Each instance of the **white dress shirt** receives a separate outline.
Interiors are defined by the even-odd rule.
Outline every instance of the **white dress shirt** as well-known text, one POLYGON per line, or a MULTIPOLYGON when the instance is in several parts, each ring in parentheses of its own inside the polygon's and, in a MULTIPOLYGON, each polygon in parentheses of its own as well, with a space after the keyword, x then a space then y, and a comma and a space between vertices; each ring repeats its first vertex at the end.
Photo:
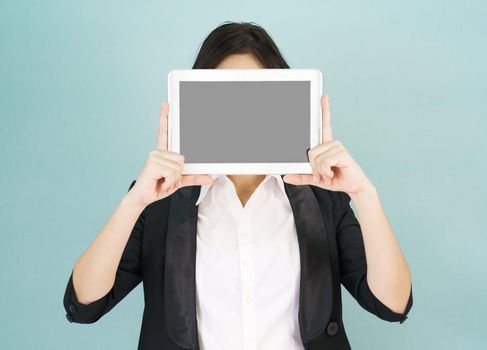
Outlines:
POLYGON ((196 265, 196 301, 199 343, 202 350, 299 350, 304 349, 300 338, 298 318, 300 266, 299 250, 293 213, 280 175, 267 175, 252 194, 244 208, 239 200, 233 182, 224 174, 211 175, 215 181, 210 185, 202 185, 200 195, 196 203, 198 206, 196 265))

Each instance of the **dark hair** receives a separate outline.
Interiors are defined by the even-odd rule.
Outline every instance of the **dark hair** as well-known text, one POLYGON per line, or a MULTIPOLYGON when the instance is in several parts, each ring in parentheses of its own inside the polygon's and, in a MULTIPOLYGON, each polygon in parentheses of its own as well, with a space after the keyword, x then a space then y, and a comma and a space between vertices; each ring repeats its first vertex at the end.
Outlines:
POLYGON ((192 69, 213 69, 226 57, 232 54, 251 53, 257 57, 265 68, 290 68, 273 40, 267 32, 261 27, 253 22, 231 22, 227 21, 222 23, 210 33, 203 42, 200 48, 192 69))

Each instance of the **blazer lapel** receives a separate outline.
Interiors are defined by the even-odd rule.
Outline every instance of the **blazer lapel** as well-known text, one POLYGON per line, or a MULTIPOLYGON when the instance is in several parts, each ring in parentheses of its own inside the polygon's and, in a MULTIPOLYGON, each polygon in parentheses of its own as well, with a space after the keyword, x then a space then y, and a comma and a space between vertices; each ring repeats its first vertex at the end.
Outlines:
POLYGON ((199 349, 198 343, 196 319, 196 295, 195 276, 197 208, 195 204, 202 186, 188 186, 180 189, 172 194, 170 203, 166 241, 164 300, 165 306, 165 321, 168 334, 176 344, 187 349, 199 349))
POLYGON ((299 245, 301 266, 300 283, 299 312, 298 316, 302 341, 306 343, 318 337, 324 330, 330 318, 333 304, 333 285, 329 245, 319 205, 310 185, 294 185, 284 182, 285 187, 293 212, 299 245))
MULTIPOLYGON (((165 282, 164 288, 165 294, 165 320, 168 333, 175 343, 184 348, 191 349, 199 349, 197 329, 196 310, 196 297, 195 276, 197 212, 198 208, 195 204, 201 190, 201 186, 182 187, 172 195, 170 203, 166 241, 165 282)), ((284 182, 285 188, 293 212, 299 245, 301 266, 300 283, 299 312, 298 316, 302 343, 308 342, 320 335, 324 330, 330 318, 333 302, 333 287, 329 248, 327 237, 319 205, 310 185, 294 185, 284 182)))

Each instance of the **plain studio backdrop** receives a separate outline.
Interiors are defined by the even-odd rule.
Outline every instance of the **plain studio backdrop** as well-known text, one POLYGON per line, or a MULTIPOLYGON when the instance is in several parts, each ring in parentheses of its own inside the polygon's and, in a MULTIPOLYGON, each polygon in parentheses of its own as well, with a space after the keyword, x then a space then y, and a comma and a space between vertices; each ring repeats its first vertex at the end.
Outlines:
POLYGON ((72 266, 95 237, 142 168, 147 155, 155 146, 160 104, 167 98, 166 75, 173 68, 190 69, 203 38, 223 21, 255 21, 271 34, 292 68, 318 68, 324 73, 324 89, 330 96, 334 137, 341 140, 377 187, 389 219, 412 270, 414 305, 405 324, 385 322, 364 311, 344 289, 344 323, 353 349, 480 349, 487 341, 487 261, 486 202, 487 60, 486 29, 487 5, 485 1, 292 1, 130 1, 2 1, 0 13, 0 213, 2 226, 0 236, 0 325, 0 349, 136 349, 144 304, 141 285, 93 326, 68 323, 61 301, 72 266))

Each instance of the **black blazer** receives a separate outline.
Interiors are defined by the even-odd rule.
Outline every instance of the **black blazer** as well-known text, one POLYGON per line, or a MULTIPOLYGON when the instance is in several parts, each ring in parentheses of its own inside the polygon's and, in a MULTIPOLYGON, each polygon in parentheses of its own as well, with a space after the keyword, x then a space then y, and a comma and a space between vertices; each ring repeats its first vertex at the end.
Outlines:
MULTIPOLYGON (((63 301, 69 322, 84 323, 93 323, 108 312, 142 281, 143 283, 145 305, 138 346, 139 350, 199 349, 196 313, 195 270, 197 210, 195 204, 201 189, 200 185, 181 188, 168 197, 151 203, 143 211, 135 224, 120 261, 113 287, 105 296, 87 305, 79 303, 75 298, 72 280, 72 270, 65 292, 63 301)), ((339 350, 351 349, 342 320, 341 283, 364 309, 384 320, 404 322, 412 305, 412 288, 406 310, 403 314, 395 313, 376 298, 369 288, 366 277, 367 268, 361 228, 350 205, 350 197, 344 192, 333 192, 310 185, 295 185, 284 183, 286 192, 291 204, 298 236, 301 268, 299 308, 299 322, 301 339, 306 350, 330 349, 339 350)), ((134 180, 128 190, 135 184, 134 180)))

